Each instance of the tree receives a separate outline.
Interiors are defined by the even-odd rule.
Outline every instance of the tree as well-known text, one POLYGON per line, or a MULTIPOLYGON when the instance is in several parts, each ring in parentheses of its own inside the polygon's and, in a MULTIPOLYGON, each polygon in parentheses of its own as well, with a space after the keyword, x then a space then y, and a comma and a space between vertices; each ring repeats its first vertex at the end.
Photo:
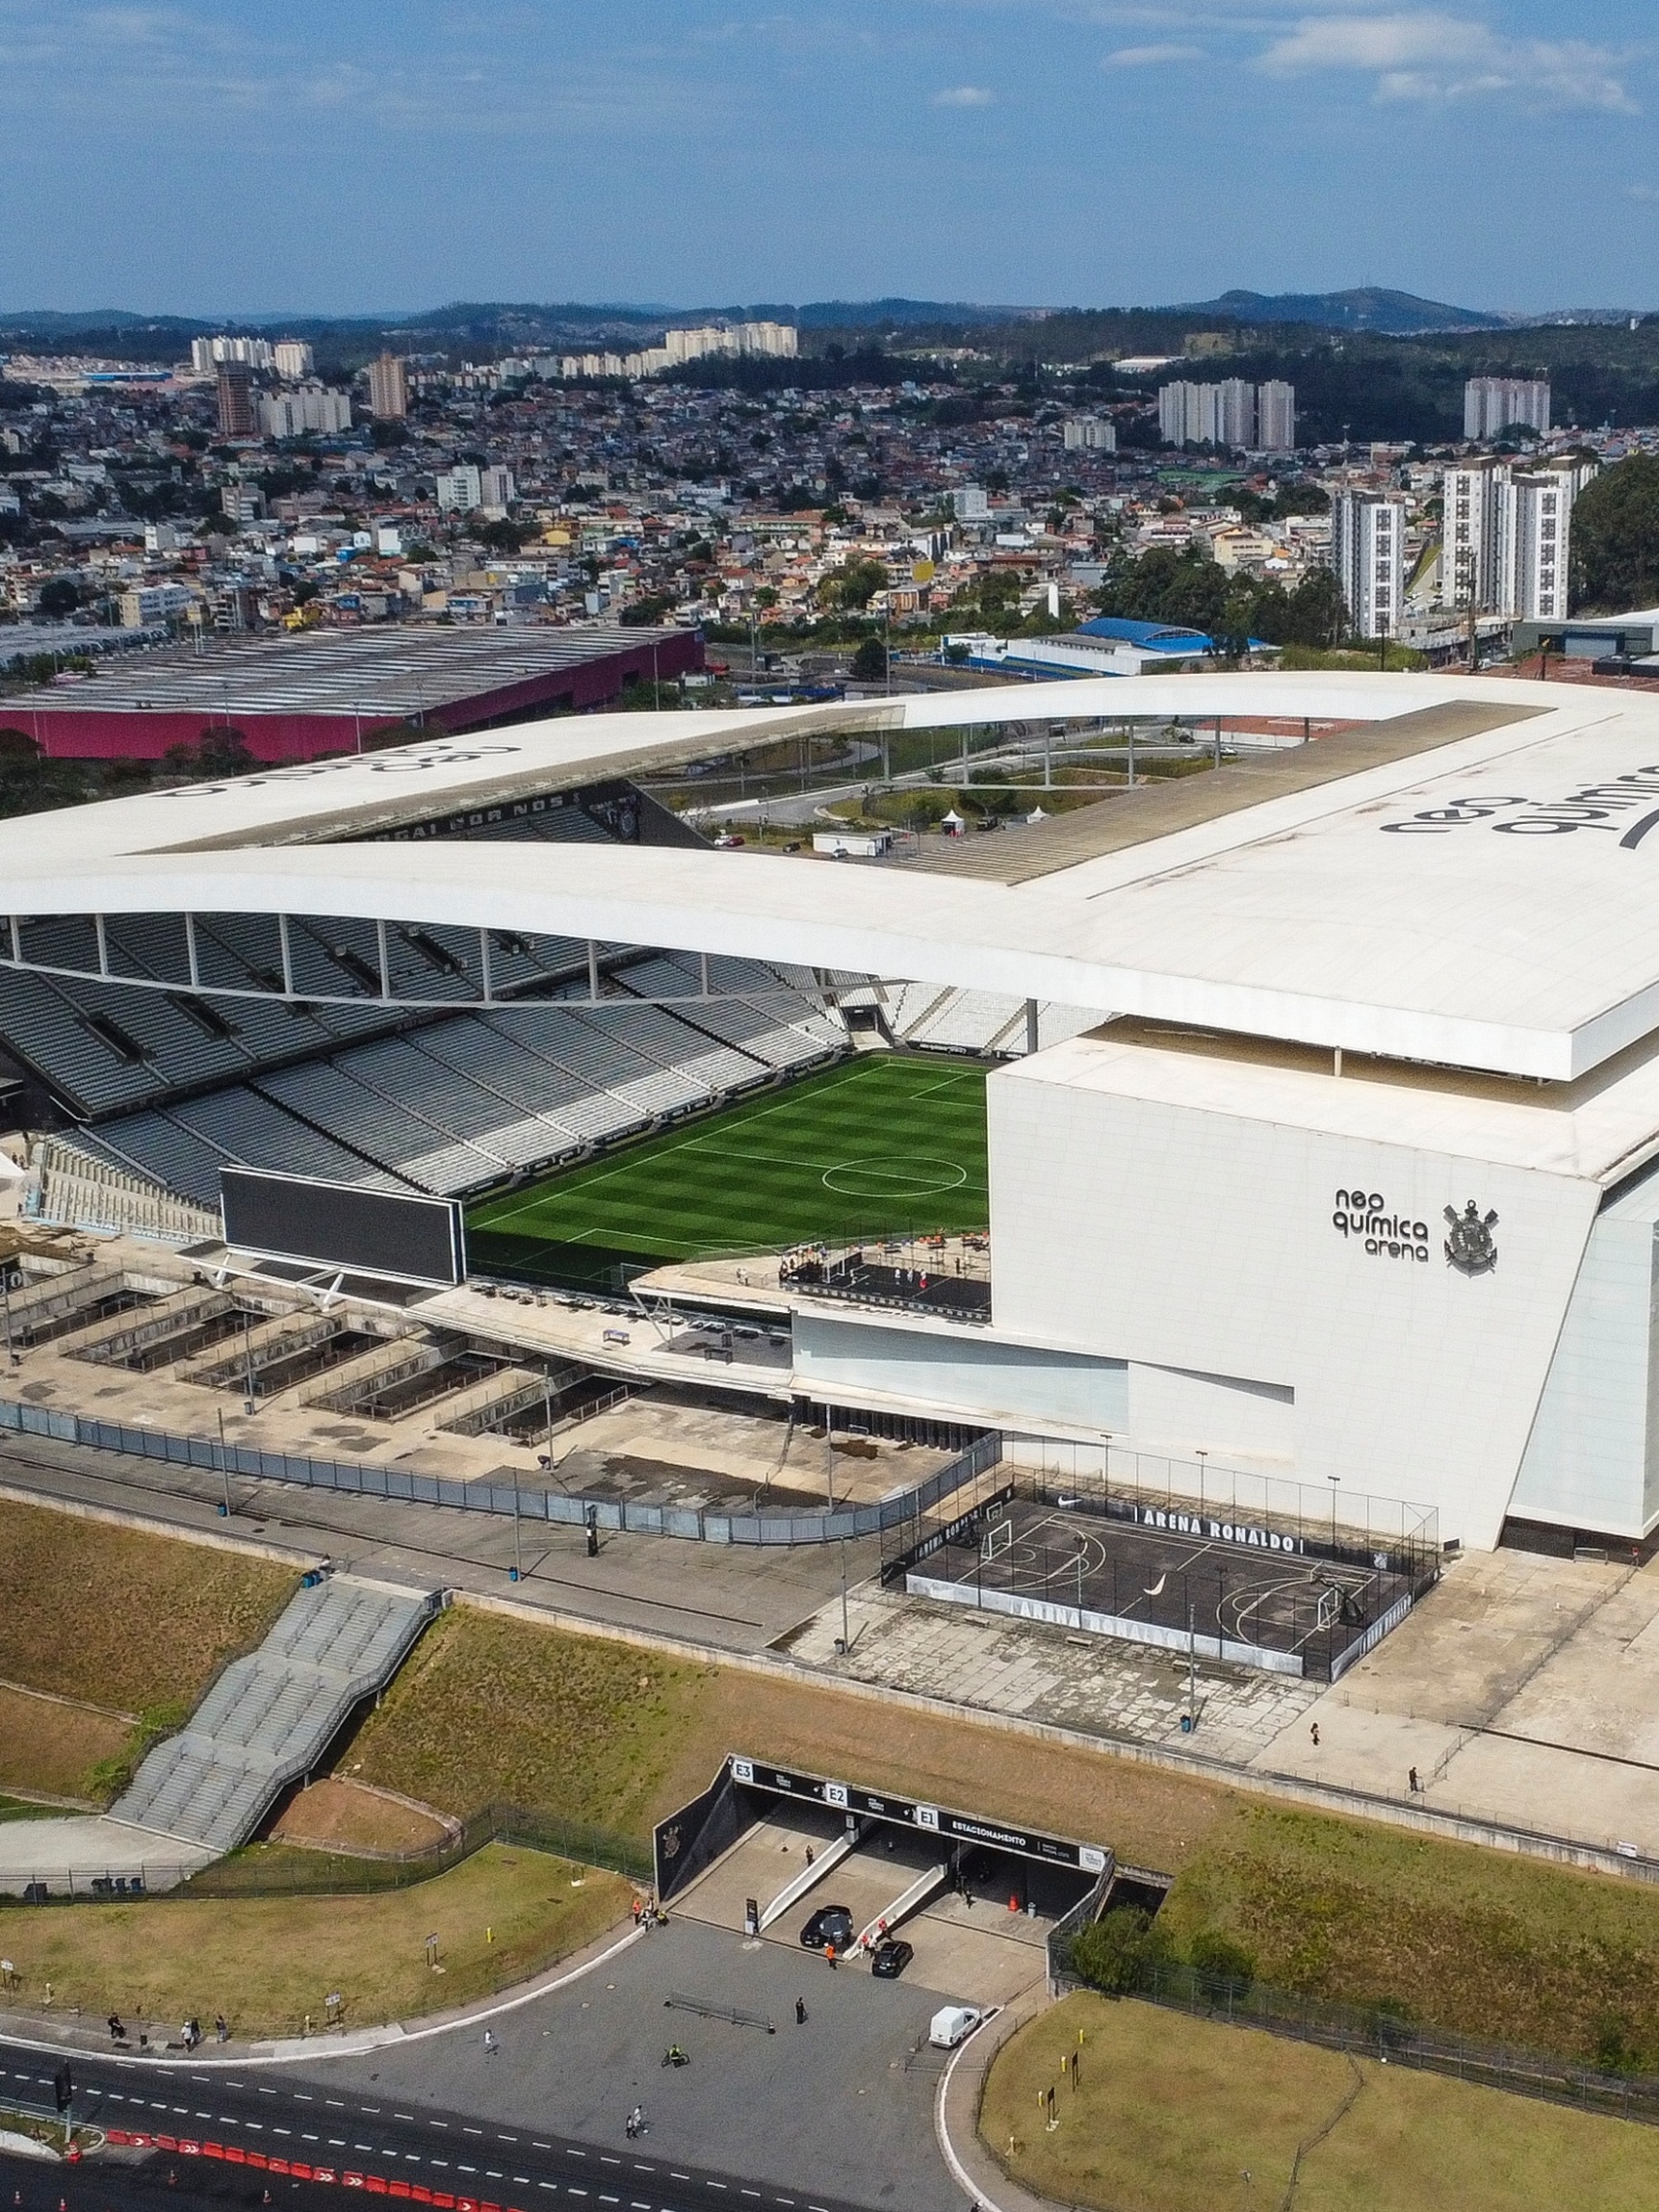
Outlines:
POLYGON ((873 634, 865 638, 859 646, 853 659, 851 673, 856 680, 863 682, 880 682, 886 679, 888 672, 888 653, 881 639, 873 634))
POLYGON ((1574 502, 1571 519, 1570 554, 1573 603, 1613 612, 1651 604, 1659 600, 1659 456, 1637 452, 1595 476, 1574 502))
POLYGON ((258 765, 244 733, 231 727, 205 728, 197 743, 181 742, 167 749, 163 757, 163 767, 187 780, 219 780, 246 774, 258 765))
POLYGON ((885 565, 873 559, 852 560, 825 577, 818 587, 818 598, 826 605, 848 611, 863 611, 877 591, 885 588, 888 580, 885 565))
POLYGON ((40 589, 37 603, 39 611, 44 617, 55 620, 68 618, 80 604, 80 592, 74 580, 66 577, 56 577, 49 579, 40 589))

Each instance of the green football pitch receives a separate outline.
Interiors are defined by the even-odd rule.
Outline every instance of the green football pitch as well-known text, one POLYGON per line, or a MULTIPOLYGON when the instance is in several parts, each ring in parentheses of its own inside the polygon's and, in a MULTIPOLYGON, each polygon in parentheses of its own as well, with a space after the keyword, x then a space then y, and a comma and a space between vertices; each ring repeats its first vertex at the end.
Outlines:
POLYGON ((858 1058, 544 1180, 479 1202, 467 1214, 470 1263, 484 1273, 576 1286, 619 1285, 622 1271, 677 1260, 776 1249, 805 1242, 984 1228, 989 1219, 984 1066, 969 1061, 885 1054, 858 1058))

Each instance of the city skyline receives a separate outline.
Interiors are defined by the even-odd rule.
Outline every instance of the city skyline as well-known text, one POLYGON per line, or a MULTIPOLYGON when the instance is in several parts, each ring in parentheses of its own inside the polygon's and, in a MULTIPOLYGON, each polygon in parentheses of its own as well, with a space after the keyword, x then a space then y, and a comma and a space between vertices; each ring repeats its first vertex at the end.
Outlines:
POLYGON ((117 303, 157 315, 384 314, 452 297, 669 302, 886 296, 1099 306, 1204 298, 1233 285, 1306 291, 1374 281, 1488 310, 1621 302, 1659 228, 1659 169, 1650 152, 1653 48, 1631 0, 1598 12, 1516 0, 1393 11, 1313 0, 1174 10, 1152 0, 903 0, 886 8, 816 0, 753 21, 675 0, 621 0, 599 20, 539 5, 441 10, 429 0, 342 13, 298 0, 277 28, 252 27, 217 0, 153 8, 0 0, 0 182, 12 216, 0 247, 0 299, 11 312, 117 303), (1542 257, 1532 217, 1545 176, 1550 224, 1576 234, 1570 271, 1542 257))

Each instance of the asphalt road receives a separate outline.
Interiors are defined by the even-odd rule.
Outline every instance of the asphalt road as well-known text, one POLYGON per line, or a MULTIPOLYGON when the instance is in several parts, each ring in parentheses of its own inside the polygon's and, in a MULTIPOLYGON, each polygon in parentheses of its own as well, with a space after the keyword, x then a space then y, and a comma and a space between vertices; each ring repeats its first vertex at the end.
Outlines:
MULTIPOLYGON (((135 2162, 126 2154, 48 2170, 33 2161, 6 2159, 3 2173, 26 2212, 66 2202, 72 2212, 153 2200, 262 2203, 269 2188, 272 2201, 340 2204, 341 2193, 394 2179, 465 2202, 521 2212, 545 2203, 594 2212, 705 2212, 705 2208, 753 2206, 756 2212, 869 2212, 868 2207, 820 2187, 808 2173, 792 2189, 761 2186, 733 2172, 693 2166, 660 2153, 651 2142, 609 2144, 487 2122, 367 2089, 307 2081, 281 2070, 235 2069, 220 2074, 76 2056, 73 2061, 76 2122, 172 2139, 135 2162), (237 2170, 203 2149, 208 2144, 305 2165, 335 2176, 331 2186, 237 2170)), ((0 2043, 0 2094, 34 2105, 50 2104, 54 2060, 21 2046, 0 2043)))
MULTIPOLYGON (((0 1447, 0 1481, 23 1491, 133 1511, 165 1526, 227 1532, 331 1556, 341 1569, 414 1585, 450 1587, 511 1597, 518 1603, 634 1630, 670 1635, 729 1651, 760 1651, 840 1592, 841 1556, 838 1545, 749 1548, 607 1531, 596 1559, 586 1559, 582 1531, 523 1524, 523 1581, 512 1583, 513 1525, 510 1517, 315 1490, 294 1483, 233 1481, 234 1513, 221 1518, 220 1475, 40 1438, 27 1438, 0 1447)), ((855 1582, 877 1570, 880 1540, 871 1538, 847 1546, 849 1571, 855 1582)))

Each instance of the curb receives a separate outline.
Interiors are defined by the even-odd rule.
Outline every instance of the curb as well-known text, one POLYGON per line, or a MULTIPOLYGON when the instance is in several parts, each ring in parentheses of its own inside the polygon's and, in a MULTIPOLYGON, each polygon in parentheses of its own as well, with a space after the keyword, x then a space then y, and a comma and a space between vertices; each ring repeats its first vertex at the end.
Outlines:
POLYGON ((1061 2212, 1051 2200, 1036 2197, 1002 2173, 980 2140, 974 2117, 984 2080, 1001 2046, 1050 2003, 1045 1988, 1040 1995, 1016 1999, 986 2028, 955 2050, 941 2079, 935 2101, 935 2132, 941 2152, 955 2183, 965 2192, 973 2212, 1061 2212), (964 2072, 961 2096, 972 2099, 973 2111, 965 2117, 970 2135, 959 2148, 950 2131, 950 2098, 958 2068, 965 2060, 970 2062, 964 2072))

